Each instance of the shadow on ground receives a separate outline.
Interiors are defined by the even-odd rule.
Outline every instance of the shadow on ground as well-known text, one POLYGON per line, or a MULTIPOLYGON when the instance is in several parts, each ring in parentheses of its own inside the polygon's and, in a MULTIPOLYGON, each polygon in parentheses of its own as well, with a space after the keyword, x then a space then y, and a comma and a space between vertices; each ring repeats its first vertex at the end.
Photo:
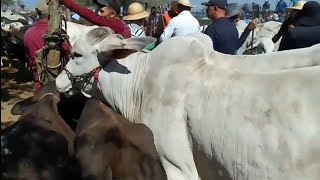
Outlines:
POLYGON ((13 99, 17 99, 17 101, 22 100, 21 95, 22 94, 26 92, 34 92, 33 79, 32 71, 24 69, 20 70, 13 68, 1 68, 1 102, 7 102, 13 99))

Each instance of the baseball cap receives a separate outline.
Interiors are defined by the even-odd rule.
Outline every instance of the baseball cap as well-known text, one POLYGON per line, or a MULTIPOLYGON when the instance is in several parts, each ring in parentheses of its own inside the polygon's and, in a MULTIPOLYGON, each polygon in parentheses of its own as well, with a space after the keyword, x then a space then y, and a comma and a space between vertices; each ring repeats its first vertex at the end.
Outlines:
POLYGON ((205 6, 216 6, 221 9, 225 10, 227 8, 228 4, 227 5, 227 0, 209 0, 208 2, 202 3, 201 4, 205 6))
POLYGON ((120 0, 94 0, 94 2, 100 6, 99 8, 106 6, 109 6, 113 8, 116 12, 118 15, 120 12, 120 8, 122 4, 120 0))

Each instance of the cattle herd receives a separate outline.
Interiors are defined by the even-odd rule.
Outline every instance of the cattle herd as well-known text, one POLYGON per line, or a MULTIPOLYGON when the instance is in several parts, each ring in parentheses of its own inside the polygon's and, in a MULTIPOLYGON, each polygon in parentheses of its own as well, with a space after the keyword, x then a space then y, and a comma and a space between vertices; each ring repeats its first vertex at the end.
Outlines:
MULTIPOLYGON (((298 180, 302 179, 315 180, 320 178, 319 139, 320 93, 320 63, 319 44, 308 48, 271 53, 278 50, 276 45, 269 42, 281 24, 273 21, 259 25, 254 34, 249 36, 247 41, 241 51, 246 51, 250 45, 259 53, 267 54, 252 56, 234 56, 222 54, 204 47, 213 47, 210 37, 200 33, 184 37, 174 37, 162 43, 152 51, 146 53, 143 49, 156 40, 150 37, 122 39, 110 29, 93 26, 85 26, 68 22, 68 34, 73 47, 72 52, 79 54, 71 60, 54 82, 49 82, 34 95, 15 104, 11 110, 12 115, 20 115, 18 121, 1 131, 1 179, 51 180, 78 179, 89 180, 160 180, 164 179, 175 180, 217 179, 221 180, 246 179, 298 180), (88 74, 92 75, 88 82, 72 81, 75 77, 79 79, 88 74), (99 42, 91 41, 99 38, 99 42)), ((14 42, 9 37, 17 37, 10 25, 9 29, 1 28, 8 41, 14 42)), ((3 46, 2 52, 10 52, 7 46, 3 46)), ((244 31, 240 21, 238 31, 244 31)))
POLYGON ((49 82, 38 92, 34 96, 17 103, 12 109, 12 114, 21 115, 17 122, 1 132, 1 179, 24 179, 31 180, 54 179, 58 180, 67 179, 158 179, 166 179, 166 173, 161 163, 154 144, 152 133, 148 127, 142 124, 133 124, 96 99, 87 99, 83 97, 70 98, 61 96, 55 86, 54 82, 49 82), (75 127, 74 119, 80 119, 75 127))

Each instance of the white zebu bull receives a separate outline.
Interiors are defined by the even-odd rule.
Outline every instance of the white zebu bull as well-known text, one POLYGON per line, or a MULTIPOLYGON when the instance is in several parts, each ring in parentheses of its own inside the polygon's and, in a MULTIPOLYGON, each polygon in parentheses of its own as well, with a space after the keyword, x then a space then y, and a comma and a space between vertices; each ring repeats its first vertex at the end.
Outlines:
MULTIPOLYGON (((232 179, 269 180, 299 180, 303 179, 316 180, 320 178, 319 170, 320 162, 319 154, 320 150, 319 128, 320 106, 320 45, 298 50, 294 50, 254 56, 234 56, 222 54, 206 48, 212 46, 211 40, 208 36, 200 34, 188 37, 175 37, 161 44, 154 50, 149 53, 135 52, 131 50, 140 50, 152 42, 153 38, 144 38, 124 39, 120 38, 107 29, 105 34, 100 32, 105 30, 101 28, 91 31, 76 42, 73 48, 75 58, 67 63, 68 76, 65 70, 56 79, 57 88, 62 92, 67 92, 73 87, 69 78, 70 74, 80 76, 86 73, 93 75, 102 63, 106 66, 98 73, 97 82, 92 77, 90 82, 76 82, 85 85, 83 89, 88 94, 96 82, 109 104, 133 122, 141 122, 146 124, 153 132, 157 149, 169 180, 195 179, 214 179, 211 175, 206 176, 197 172, 196 164, 202 163, 206 160, 215 159, 225 168, 232 179), (202 151, 205 155, 201 162, 197 162, 193 153, 195 149, 202 151), (107 57, 101 60, 102 54, 107 57), (119 59, 112 59, 115 55, 119 59)), ((207 166, 207 172, 216 171, 215 166, 207 166)))
POLYGON ((13 29, 19 29, 24 26, 23 23, 22 23, 18 21, 25 20, 26 20, 25 17, 24 17, 20 15, 12 13, 14 12, 9 11, 5 12, 1 11, 1 28, 5 31, 9 32, 13 29))
MULTIPOLYGON (((279 45, 281 40, 280 40, 275 43, 273 43, 272 39, 274 35, 276 35, 279 30, 281 26, 281 23, 274 21, 269 21, 269 22, 258 24, 256 30, 255 28, 254 33, 253 48, 258 48, 258 52, 261 53, 267 53, 274 52, 278 51, 279 45)), ((243 54, 246 50, 251 48, 252 35, 251 31, 245 42, 239 49, 237 54, 239 55, 243 54)), ((245 29, 247 25, 243 20, 240 20, 237 24, 236 26, 239 33, 239 37, 242 34, 245 29)))
MULTIPOLYGON (((72 46, 78 38, 79 38, 84 34, 85 34, 91 30, 98 27, 99 26, 87 26, 71 22, 68 21, 67 24, 67 30, 66 29, 64 25, 64 23, 62 28, 67 31, 67 34, 69 37, 69 41, 72 46)), ((14 22, 7 24, 5 24, 1 22, 1 28, 5 31, 9 33, 13 32, 14 31, 20 31, 21 28, 26 27, 20 22, 14 22)), ((16 40, 14 37, 13 39, 9 39, 13 42, 11 43, 17 44, 17 41, 23 41, 23 39, 16 40), (12 41, 15 40, 14 42, 12 41)), ((2 59, 1 58, 1 68, 3 65, 2 59)), ((23 44, 23 42, 19 42, 22 44, 23 44)), ((6 51, 11 51, 7 49, 6 51)), ((5 38, 7 37, 2 37, 5 38)), ((25 47, 20 47, 23 48, 25 47)), ((24 35, 24 32, 23 33, 24 35)))

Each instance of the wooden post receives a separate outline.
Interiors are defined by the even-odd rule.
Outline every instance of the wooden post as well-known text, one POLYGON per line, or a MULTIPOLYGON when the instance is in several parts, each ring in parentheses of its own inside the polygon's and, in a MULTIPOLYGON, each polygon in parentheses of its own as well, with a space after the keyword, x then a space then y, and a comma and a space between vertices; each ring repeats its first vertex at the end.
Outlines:
MULTIPOLYGON (((48 31, 47 35, 52 35, 60 31, 60 22, 61 20, 59 10, 59 1, 57 0, 50 0, 48 9, 49 7, 50 18, 49 22, 48 31)), ((56 49, 50 49, 48 53, 46 59, 47 59, 46 68, 52 70, 50 71, 57 75, 60 73, 60 67, 61 63, 60 58, 61 58, 60 53, 60 51, 56 49)), ((46 74, 45 78, 43 79, 43 83, 46 83, 55 79, 56 78, 49 74, 46 74)), ((44 58, 46 57, 42 57, 42 59, 44 58)))
POLYGON ((58 0, 51 0, 49 3, 49 11, 50 15, 49 28, 49 32, 47 33, 51 34, 59 31, 60 17, 59 11, 58 10, 59 4, 58 0))
POLYGON ((65 11, 66 16, 66 20, 69 21, 71 21, 71 13, 69 9, 67 7, 65 11))

